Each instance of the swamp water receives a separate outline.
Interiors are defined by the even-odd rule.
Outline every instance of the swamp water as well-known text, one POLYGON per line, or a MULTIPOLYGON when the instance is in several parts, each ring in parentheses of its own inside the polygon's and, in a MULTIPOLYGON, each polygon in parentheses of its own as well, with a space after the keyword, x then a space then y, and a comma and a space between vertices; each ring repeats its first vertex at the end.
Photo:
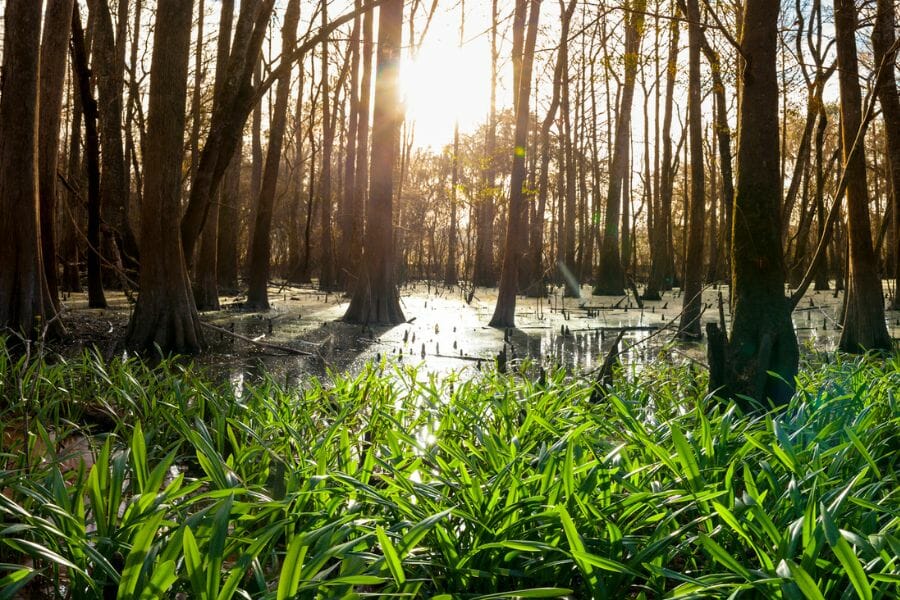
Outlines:
MULTIPOLYGON (((623 335, 619 350, 621 362, 636 371, 649 361, 693 362, 705 367, 706 357, 705 339, 691 344, 674 340, 683 302, 680 290, 666 291, 660 301, 645 301, 642 309, 631 294, 622 297, 592 296, 589 285, 581 288, 581 298, 563 298, 563 287, 554 287, 547 299, 517 298, 516 329, 504 330, 487 327, 498 295, 495 288, 468 289, 416 283, 401 288, 401 304, 408 322, 394 327, 368 327, 340 322, 350 300, 342 294, 324 294, 309 286, 274 286, 270 288, 271 311, 250 313, 241 309, 242 296, 222 297, 223 310, 201 314, 204 321, 269 346, 256 345, 215 330, 204 331, 212 350, 197 359, 215 377, 237 384, 269 374, 275 381, 288 386, 301 385, 310 377, 327 378, 329 373, 359 373, 367 362, 383 360, 402 365, 419 366, 419 374, 444 376, 454 372, 464 379, 493 364, 504 349, 510 367, 523 359, 544 368, 560 366, 577 373, 588 373, 599 368, 621 330, 623 335), (300 356, 281 351, 281 346, 309 354, 300 356)), ((840 336, 838 323, 844 292, 809 291, 792 316, 803 353, 834 351, 840 336)), ((72 295, 65 303, 71 314, 104 330, 108 339, 121 339, 131 307, 123 295, 113 293, 109 295, 111 308, 101 311, 87 309, 84 295, 72 295)), ((723 298, 722 313, 730 328, 731 319, 727 285, 707 286, 703 292, 702 330, 707 322, 719 322, 719 297, 723 298)), ((891 336, 900 338, 900 312, 887 311, 886 318, 891 336)))

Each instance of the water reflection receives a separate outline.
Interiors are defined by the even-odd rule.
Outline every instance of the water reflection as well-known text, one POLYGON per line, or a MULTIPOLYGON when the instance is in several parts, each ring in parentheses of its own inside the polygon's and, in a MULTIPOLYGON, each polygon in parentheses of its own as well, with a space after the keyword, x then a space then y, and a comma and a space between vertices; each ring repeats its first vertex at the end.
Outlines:
MULTIPOLYGON (((312 356, 287 356, 257 348, 229 348, 205 360, 210 368, 235 388, 267 376, 289 387, 305 385, 312 377, 327 378, 329 373, 359 373, 368 362, 385 360, 402 365, 420 365, 419 373, 443 376, 454 371, 467 378, 496 361, 501 352, 512 365, 526 359, 539 367, 561 367, 584 374, 599 367, 621 330, 619 360, 637 374, 648 361, 692 362, 705 365, 705 343, 682 343, 674 340, 683 300, 678 289, 665 293, 662 299, 639 306, 633 297, 596 297, 584 286, 581 299, 564 298, 559 287, 547 299, 518 299, 516 316, 518 329, 506 331, 486 327, 496 300, 496 290, 478 288, 470 299, 467 290, 421 285, 404 289, 403 308, 412 321, 396 327, 376 329, 338 322, 346 307, 346 299, 307 292, 293 294, 288 301, 267 314, 223 312, 212 315, 215 323, 250 337, 311 351, 312 356)), ((828 352, 834 350, 841 334, 837 323, 843 297, 829 292, 810 292, 792 316, 802 351, 828 352)), ((703 291, 702 330, 707 322, 731 321, 727 286, 710 286, 703 291)), ((890 334, 900 336, 900 314, 888 312, 890 334)))

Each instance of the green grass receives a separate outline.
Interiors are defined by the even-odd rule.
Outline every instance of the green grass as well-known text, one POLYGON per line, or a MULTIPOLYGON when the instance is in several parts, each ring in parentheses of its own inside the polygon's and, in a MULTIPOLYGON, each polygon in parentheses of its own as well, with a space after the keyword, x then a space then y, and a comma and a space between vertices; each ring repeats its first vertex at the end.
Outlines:
POLYGON ((327 386, 311 380, 306 390, 285 390, 270 380, 236 389, 229 382, 217 384, 188 364, 167 361, 153 368, 133 360, 107 363, 89 353, 77 360, 17 360, 0 350, 0 596, 160 598, 182 593, 198 599, 413 597, 454 598, 649 598, 674 597, 895 598, 900 580, 900 493, 895 472, 900 435, 900 357, 850 359, 805 365, 793 403, 773 414, 749 416, 704 394, 705 380, 689 368, 654 363, 643 369, 635 382, 622 376, 603 402, 591 403, 592 384, 554 372, 543 383, 515 374, 488 373, 472 381, 430 379, 414 371, 372 366, 357 377, 337 376, 327 386), (68 455, 66 439, 89 442, 92 466, 68 455))

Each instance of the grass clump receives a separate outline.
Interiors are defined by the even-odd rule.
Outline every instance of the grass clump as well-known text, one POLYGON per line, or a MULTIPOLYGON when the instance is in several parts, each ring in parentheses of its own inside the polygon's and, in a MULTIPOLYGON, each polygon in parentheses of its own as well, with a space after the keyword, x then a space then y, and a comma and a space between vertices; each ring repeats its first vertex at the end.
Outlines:
POLYGON ((592 384, 556 373, 537 383, 520 374, 489 373, 469 381, 428 378, 414 370, 371 366, 358 376, 336 376, 326 386, 313 380, 306 390, 286 390, 269 380, 241 386, 215 382, 189 365, 166 360, 153 368, 135 360, 106 362, 89 353, 77 360, 16 360, 0 351, 0 596, 159 598, 319 598, 400 597, 465 598, 559 597, 634 598, 683 597, 894 598, 900 581, 896 449, 900 444, 895 390, 900 389, 900 359, 865 358, 806 365, 791 405, 771 414, 750 416, 703 394, 704 383, 689 368, 652 363, 633 381, 620 378, 602 402, 591 402, 592 384))

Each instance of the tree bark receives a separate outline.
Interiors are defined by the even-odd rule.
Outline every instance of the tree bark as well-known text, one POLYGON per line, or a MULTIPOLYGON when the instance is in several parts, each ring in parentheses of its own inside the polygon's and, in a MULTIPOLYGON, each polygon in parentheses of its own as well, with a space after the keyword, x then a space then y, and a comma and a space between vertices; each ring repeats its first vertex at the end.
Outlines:
POLYGON ((377 53, 377 69, 372 127, 371 177, 364 246, 359 280, 344 318, 347 322, 367 324, 397 324, 405 321, 395 280, 393 232, 393 170, 396 160, 396 152, 402 118, 398 88, 403 16, 403 0, 386 0, 380 8, 377 53))
POLYGON ((73 6, 72 35, 71 54, 82 104, 85 127, 85 152, 88 187, 87 210, 88 214, 87 235, 87 261, 88 303, 90 308, 105 308, 107 304, 104 293, 101 270, 100 236, 102 195, 101 182, 100 147, 98 127, 97 104, 91 92, 90 75, 83 31, 77 1, 73 6))
POLYGON ((490 105, 485 144, 484 167, 482 171, 482 191, 478 203, 475 249, 475 258, 473 274, 473 283, 477 286, 493 286, 497 283, 494 265, 494 235, 495 203, 497 194, 496 185, 496 142, 497 116, 496 101, 497 97, 498 57, 497 43, 498 25, 498 0, 492 0, 491 41, 491 80, 490 105))
POLYGON ((352 243, 347 244, 349 253, 348 262, 352 276, 352 284, 347 286, 347 290, 352 292, 359 280, 359 273, 361 269, 362 249, 364 239, 366 203, 369 180, 369 141, 372 86, 372 68, 374 48, 374 18, 373 11, 368 11, 362 17, 362 47, 361 64, 362 72, 359 90, 355 154, 355 169, 350 210, 352 243))
MULTIPOLYGON (((352 279, 356 277, 353 247, 358 239, 354 237, 355 201, 355 181, 357 166, 357 145, 360 116, 360 100, 359 95, 360 73, 360 44, 361 16, 354 20, 348 47, 350 66, 350 85, 347 101, 349 108, 344 161, 343 186, 341 192, 341 210, 340 214, 341 240, 338 280, 343 289, 352 289, 352 279)), ((354 5, 357 11, 361 5, 361 0, 355 0, 354 5)))
MULTIPOLYGON (((220 306, 219 300, 218 239, 222 200, 228 193, 223 187, 219 194, 219 201, 211 206, 202 234, 195 272, 194 294, 198 310, 219 310, 220 306)), ((223 0, 219 20, 214 88, 214 95, 220 94, 224 85, 234 16, 234 0, 223 0)), ((192 156, 192 181, 196 176, 196 171, 199 160, 200 102, 200 76, 202 49, 202 27, 198 36, 195 60, 195 85, 193 101, 194 109, 191 152, 192 156)), ((200 21, 203 21, 203 1, 200 5, 200 21)))
POLYGON ((701 324, 704 238, 706 226, 705 209, 705 183, 701 113, 700 64, 700 13, 698 0, 687 0, 687 11, 689 47, 688 120, 691 184, 688 230, 684 233, 688 239, 683 290, 683 307, 679 328, 679 336, 683 339, 697 339, 701 337, 701 324))
POLYGON ((778 81, 776 73, 777 33, 779 0, 747 0, 743 15, 741 55, 747 59, 741 75, 742 99, 739 107, 737 173, 732 250, 733 324, 730 340, 713 323, 707 326, 709 340, 710 388, 723 396, 733 398, 746 409, 753 408, 741 398, 745 395, 762 403, 769 399, 779 404, 787 403, 791 395, 798 367, 799 351, 791 319, 791 307, 784 293, 785 271, 781 243, 778 120, 778 81))
MULTIPOLYGON (((576 173, 574 141, 571 119, 570 84, 568 43, 568 27, 564 27, 566 36, 560 38, 560 54, 563 64, 561 74, 561 93, 560 106, 562 125, 562 142, 564 150, 565 166, 565 201, 560 204, 564 206, 563 232, 564 236, 559 257, 562 262, 558 266, 562 272, 565 284, 565 297, 580 298, 580 282, 578 278, 575 257, 576 241, 575 236, 576 198, 576 173)), ((541 248, 533 248, 531 252, 540 253, 541 248)), ((563 9, 562 0, 559 7, 563 9)))
POLYGON ((864 136, 862 125, 862 103, 859 85, 856 44, 857 16, 853 0, 835 0, 835 29, 841 103, 841 131, 847 182, 847 200, 850 274, 847 292, 845 317, 839 345, 840 350, 851 352, 891 348, 891 340, 886 328, 882 292, 871 236, 865 157, 862 146, 857 153, 851 152, 856 135, 864 136))
POLYGON ((40 56, 40 111, 38 141, 38 167, 40 210, 40 229, 44 267, 50 298, 58 310, 58 277, 55 222, 60 123, 67 62, 68 42, 71 29, 73 0, 61 0, 47 3, 44 19, 44 28, 40 56))
POLYGON ((67 292, 83 292, 79 275, 79 266, 81 250, 75 223, 84 220, 80 218, 83 211, 78 190, 82 176, 82 162, 81 157, 83 112, 77 86, 77 82, 73 82, 73 90, 71 94, 72 113, 68 143, 67 174, 69 182, 73 184, 73 189, 67 189, 66 200, 68 204, 64 212, 63 223, 60 245, 60 252, 63 263, 61 286, 61 290, 67 292))
MULTIPOLYGON (((271 263, 271 228, 287 115, 287 110, 291 85, 290 70, 284 70, 285 74, 278 83, 262 184, 258 200, 250 253, 251 260, 247 306, 252 309, 268 311, 269 305, 267 290, 271 263)), ((299 0, 290 0, 285 13, 282 34, 282 48, 290 48, 295 44, 300 12, 299 0)))
POLYGON ((41 338, 44 327, 52 323, 56 333, 62 333, 62 326, 55 320, 56 312, 47 284, 42 256, 40 233, 40 211, 37 168, 38 150, 37 132, 41 25, 41 3, 30 0, 7 0, 4 23, 3 74, 0 98, 0 330, 10 330, 29 339, 41 338))
MULTIPOLYGON (((94 26, 93 48, 91 54, 92 74, 96 76, 98 97, 98 117, 101 149, 101 192, 103 199, 103 219, 109 226, 125 265, 131 268, 136 267, 139 256, 139 249, 130 223, 129 212, 129 200, 122 134, 124 67, 124 56, 120 57, 114 37, 114 30, 107 0, 90 0, 89 5, 94 26)), ((106 279, 110 281, 118 281, 118 276, 110 272, 106 279)), ((111 263, 116 262, 108 256, 107 261, 111 263)))
POLYGON ((241 4, 238 18, 235 25, 232 49, 229 55, 226 79, 220 96, 213 98, 213 109, 208 134, 201 151, 196 177, 192 183, 188 204, 181 221, 181 235, 185 250, 185 258, 191 260, 212 200, 242 138, 244 125, 256 101, 252 79, 254 71, 258 64, 262 45, 274 5, 274 0, 244 0, 241 4))
POLYGON ((534 56, 541 0, 517 0, 516 18, 520 31, 514 31, 514 36, 519 38, 518 44, 514 44, 513 55, 515 87, 516 93, 514 142, 505 249, 497 302, 489 326, 507 328, 515 327, 515 312, 520 262, 523 250, 520 244, 524 198, 525 172, 525 153, 530 117, 529 105, 534 56), (527 35, 524 31, 525 13, 529 4, 527 35))
POLYGON ((145 245, 140 266, 140 293, 126 333, 126 346, 143 352, 188 353, 199 351, 204 344, 199 319, 191 291, 181 241, 172 231, 178 231, 181 189, 181 172, 184 149, 185 111, 193 2, 189 0, 158 0, 151 65, 144 198, 141 209, 141 237, 145 245))
POLYGON ((872 35, 876 70, 880 69, 881 73, 876 83, 876 88, 884 122, 890 180, 890 196, 893 208, 892 215, 893 248, 890 253, 893 257, 895 291, 892 303, 892 310, 900 310, 900 242, 900 101, 894 67, 897 55, 895 38, 896 22, 896 4, 890 0, 877 0, 875 24, 872 35))
POLYGON ((626 177, 628 144, 630 139, 631 111, 637 70, 638 54, 641 36, 643 32, 645 0, 635 0, 630 4, 630 8, 625 17, 626 26, 625 39, 625 79, 617 116, 614 147, 607 195, 604 234, 601 242, 599 267, 596 273, 593 290, 594 295, 624 295, 625 276, 619 247, 622 189, 626 177))
POLYGON ((546 295, 544 280, 543 251, 544 245, 544 217, 549 189, 549 167, 552 151, 550 133, 560 104, 562 80, 562 72, 566 60, 564 54, 564 41, 567 37, 577 0, 570 0, 568 7, 562 8, 562 19, 561 40, 554 71, 551 101, 545 117, 542 122, 539 135, 541 152, 538 180, 538 204, 531 224, 530 247, 535 250, 531 253, 530 282, 526 292, 529 297, 542 297, 546 295))
POLYGON ((217 238, 217 281, 219 290, 236 293, 238 286, 239 263, 238 240, 240 231, 241 197, 241 177, 243 162, 243 144, 240 140, 231 161, 224 175, 222 189, 219 198, 219 220, 217 238))
MULTIPOLYGON (((319 183, 320 233, 319 289, 326 291, 333 289, 336 283, 335 274, 334 246, 332 216, 333 207, 332 186, 332 159, 335 130, 332 113, 329 83, 328 49, 330 41, 327 37, 322 44, 321 58, 322 64, 322 120, 323 124, 322 161, 319 183)), ((327 25, 327 0, 322 0, 321 9, 323 30, 327 25)))

